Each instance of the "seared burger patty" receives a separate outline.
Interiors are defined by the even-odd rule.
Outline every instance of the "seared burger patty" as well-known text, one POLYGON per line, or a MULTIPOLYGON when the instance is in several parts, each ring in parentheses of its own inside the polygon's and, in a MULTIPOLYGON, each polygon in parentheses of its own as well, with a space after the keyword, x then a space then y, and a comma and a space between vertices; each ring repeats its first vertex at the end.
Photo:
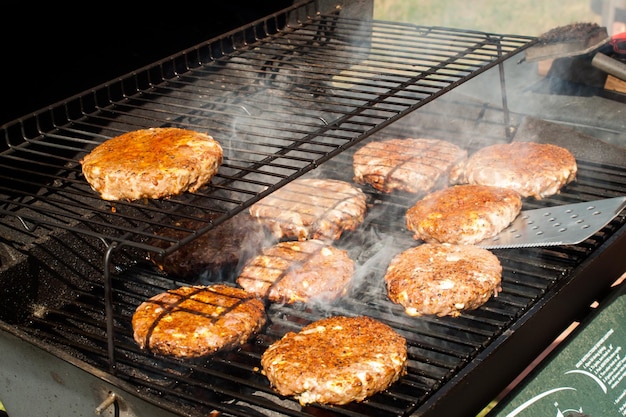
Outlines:
POLYGON ((345 294, 354 273, 355 268, 354 261, 348 256, 347 251, 336 248, 329 244, 318 240, 280 242, 273 246, 264 249, 262 253, 252 258, 246 263, 237 279, 237 283, 247 291, 274 302, 283 302, 287 303, 315 301, 329 301, 345 294))
POLYGON ((136 310, 132 318, 132 324, 135 340, 141 348, 158 354, 186 358, 200 357, 211 354, 219 350, 233 348, 246 342, 251 336, 259 331, 266 322, 266 316, 263 301, 241 289, 221 284, 206 287, 196 286, 181 287, 154 296, 140 305, 136 310))
POLYGON ((186 191, 195 191, 210 181, 223 161, 223 151, 219 143, 207 134, 178 128, 151 128, 126 133, 108 140, 95 148, 81 160, 83 174, 90 185, 104 200, 136 200, 146 198, 156 199, 170 197, 186 191))
POLYGON ((366 195, 357 187, 347 182, 332 179, 300 178, 289 183, 251 206, 249 210, 250 214, 269 229, 276 238, 294 238, 299 240, 312 239, 327 239, 336 240, 347 230, 354 230, 363 222, 366 210, 366 195))
POLYGON ((443 140, 422 138, 394 139, 368 143, 356 151, 353 157, 354 181, 359 184, 369 184, 376 189, 385 193, 389 193, 395 190, 400 190, 412 193, 429 192, 437 187, 448 185, 448 176, 452 168, 468 156, 466 151, 451 143, 443 140))
POLYGON ((261 362, 263 371, 276 391, 283 395, 296 397, 302 405, 313 403, 328 404, 344 404, 355 401, 359 402, 376 393, 386 389, 406 373, 407 351, 406 340, 387 325, 365 316, 353 317, 336 316, 319 320, 306 326, 298 333, 290 332, 270 346, 262 355, 261 362))
POLYGON ((457 185, 428 194, 407 210, 406 217, 407 228, 412 231, 415 239, 433 243, 474 244, 496 235, 510 224, 518 215, 522 206, 521 197, 516 191, 504 188, 480 185, 457 185))
POLYGON ((465 164, 460 164, 457 183, 464 183, 496 186, 515 190, 523 197, 534 197, 538 199, 558 193, 563 186, 575 180, 577 172, 577 164, 575 158, 567 149, 551 144, 542 144, 531 142, 515 142, 506 144, 496 144, 482 148, 468 158, 465 164))
POLYGON ((502 268, 498 258, 488 250, 471 245, 431 244, 427 243, 407 250, 395 256, 389 264, 384 278, 390 300, 403 306, 407 314, 413 316, 425 315, 450 316, 457 316, 464 310, 473 310, 484 304, 492 295, 496 296, 500 290, 502 268))
MULTIPOLYGON (((216 274, 233 269, 237 270, 251 257, 257 254, 263 246, 266 240, 266 235, 263 226, 259 224, 246 213, 240 213, 218 225, 204 234, 163 258, 159 258, 154 254, 149 255, 149 259, 163 271, 181 278, 197 278, 202 275, 208 274, 216 274)), ((158 237, 151 240, 151 245, 165 249, 170 246, 170 241, 162 239, 168 237, 177 241, 189 235, 189 230, 198 230, 208 224, 196 218, 185 218, 174 223, 172 227, 163 228, 155 233, 158 237)), ((217 216, 217 214, 208 212, 200 217, 208 221, 217 216)))

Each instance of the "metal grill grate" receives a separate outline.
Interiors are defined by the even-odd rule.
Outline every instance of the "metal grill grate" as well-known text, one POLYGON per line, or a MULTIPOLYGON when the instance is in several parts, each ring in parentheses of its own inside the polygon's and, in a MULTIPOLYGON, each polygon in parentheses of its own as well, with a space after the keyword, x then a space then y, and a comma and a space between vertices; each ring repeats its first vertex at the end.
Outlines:
MULTIPOLYGON (((166 401, 183 415, 202 416, 218 410, 226 415, 301 416, 323 415, 342 416, 404 416, 425 408, 428 401, 451 385, 460 371, 466 368, 543 297, 588 259, 590 253, 603 245, 626 221, 626 214, 622 213, 601 232, 579 245, 569 247, 535 248, 495 251, 504 268, 502 292, 477 310, 465 312, 459 317, 410 317, 386 298, 381 278, 390 257, 398 250, 384 251, 390 247, 400 248, 413 244, 409 233, 403 229, 402 216, 394 216, 407 208, 398 200, 379 197, 373 208, 390 216, 371 216, 362 229, 343 236, 335 245, 349 251, 357 263, 358 284, 341 301, 324 306, 284 305, 273 304, 268 306, 269 325, 240 349, 218 353, 202 360, 179 360, 155 356, 140 350, 133 340, 130 322, 135 308, 149 296, 187 283, 175 281, 149 263, 137 261, 112 277, 115 344, 115 378, 132 386, 135 393, 148 399, 166 401), (338 407, 312 406, 302 407, 294 400, 276 395, 259 369, 260 356, 269 345, 289 331, 297 331, 304 325, 325 316, 366 314, 390 325, 407 339, 409 346, 409 373, 387 391, 375 395, 364 402, 338 407)), ((100 276, 83 274, 68 280, 66 273, 52 271, 48 280, 38 284, 50 289, 35 303, 39 308, 28 308, 27 316, 15 321, 20 330, 39 342, 56 348, 106 372, 110 365, 108 353, 104 288, 100 276)), ((580 161, 580 179, 565 189, 561 194, 534 204, 549 205, 594 199, 626 193, 626 184, 620 169, 580 161)), ((54 250, 75 251, 63 238, 50 244, 54 250)), ((345 173, 340 158, 334 167, 321 167, 345 173)), ((20 304, 32 304, 23 299, 20 304)))
POLYGON ((163 219, 192 218, 205 225, 168 245, 168 254, 291 180, 311 170, 375 132, 534 43, 532 38, 378 22, 366 22, 315 13, 310 3, 258 22, 235 34, 216 39, 1 128, 6 147, 0 155, 0 214, 16 217, 26 228, 61 228, 102 238, 105 242, 128 245, 163 253, 164 249, 146 243, 157 228, 171 227, 172 222, 163 225, 163 219), (225 147, 225 161, 210 186, 163 201, 104 202, 91 190, 82 176, 79 160, 91 149, 111 137, 137 128, 173 126, 209 132, 225 147), (212 223, 197 214, 208 209, 218 214, 212 223), (283 20, 291 22, 284 28, 279 23, 283 20))

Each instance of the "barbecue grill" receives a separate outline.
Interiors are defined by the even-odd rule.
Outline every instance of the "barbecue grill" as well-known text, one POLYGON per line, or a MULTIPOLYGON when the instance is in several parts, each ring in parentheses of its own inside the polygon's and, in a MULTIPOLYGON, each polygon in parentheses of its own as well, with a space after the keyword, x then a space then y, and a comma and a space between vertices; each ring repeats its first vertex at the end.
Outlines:
POLYGON ((240 348, 197 360, 178 360, 142 352, 133 340, 130 319, 136 307, 147 297, 179 285, 200 284, 234 277, 206 275, 191 281, 168 276, 146 260, 146 255, 167 256, 296 178, 311 175, 351 181, 351 155, 360 144, 389 137, 431 136, 451 140, 471 151, 491 143, 514 141, 525 126, 560 133, 541 140, 592 143, 599 153, 573 148, 579 163, 579 178, 554 197, 524 202, 526 209, 626 195, 626 180, 621 149, 607 143, 620 139, 620 129, 598 128, 581 120, 537 120, 521 98, 507 93, 521 67, 514 58, 537 40, 532 37, 385 22, 354 17, 339 7, 307 0, 1 127, 0 181, 0 328, 2 399, 11 417, 38 414, 189 416, 396 416, 473 415, 482 409, 563 329, 582 314, 626 268, 624 213, 579 245, 494 251, 504 266, 503 291, 480 308, 457 317, 410 317, 386 299, 382 282, 386 263, 399 251, 416 244, 404 226, 404 212, 419 196, 401 194, 382 195, 364 186, 369 199, 367 218, 359 230, 346 234, 335 244, 348 251, 357 264, 356 283, 345 298, 327 305, 268 305, 269 322, 262 332, 240 348), (270 343, 316 319, 334 314, 366 314, 392 326, 409 341, 409 373, 389 389, 362 402, 339 406, 300 406, 296 400, 276 395, 260 371, 260 356, 270 343), (81 176, 80 159, 101 142, 132 129, 172 126, 210 132, 224 147, 225 161, 209 186, 162 201, 110 202, 101 200, 81 176), (175 226, 180 219, 192 219, 204 224, 193 230, 175 226), (158 232, 176 228, 184 237, 171 240, 158 232), (472 94, 490 85, 488 94, 472 94), (597 155, 613 155, 608 163, 597 155), (39 405, 23 398, 39 397, 39 405), (213 212, 212 221, 200 214, 213 212))

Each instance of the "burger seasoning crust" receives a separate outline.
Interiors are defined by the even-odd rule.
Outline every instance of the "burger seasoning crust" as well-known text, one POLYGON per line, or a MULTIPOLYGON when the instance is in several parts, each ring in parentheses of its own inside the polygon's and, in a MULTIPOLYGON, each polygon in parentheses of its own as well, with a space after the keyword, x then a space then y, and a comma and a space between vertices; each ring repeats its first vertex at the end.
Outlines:
POLYGON ((353 158, 354 181, 359 184, 367 184, 384 193, 390 193, 395 190, 413 193, 425 193, 441 186, 447 186, 449 180, 448 176, 453 168, 467 158, 467 151, 449 142, 440 139, 420 138, 408 138, 406 139, 393 139, 368 143, 356 151, 353 158))
POLYGON ((316 301, 331 301, 345 294, 355 270, 355 264, 346 251, 335 247, 326 242, 318 240, 280 242, 270 247, 263 249, 262 253, 252 258, 246 263, 237 279, 237 283, 247 291, 274 302, 281 302, 288 303, 316 301))
POLYGON ((146 198, 155 199, 171 197, 186 191, 194 192, 210 181, 223 161, 223 150, 219 143, 210 136, 206 134, 190 130, 175 128, 151 128, 129 132, 108 140, 95 148, 81 160, 83 175, 92 188, 105 200, 126 200, 131 201, 146 198))
POLYGON ((411 316, 430 315, 457 317, 462 311, 476 309, 485 303, 492 295, 496 296, 501 290, 502 267, 497 257, 488 250, 472 245, 430 244, 426 243, 402 252, 394 257, 388 267, 384 278, 389 299, 395 303, 404 306, 406 314, 411 316))
POLYGON ((295 397, 303 406, 311 403, 343 405, 354 401, 359 402, 376 393, 386 389, 406 373, 407 359, 407 351, 406 340, 387 325, 367 316, 348 317, 342 316, 335 316, 316 321, 306 326, 298 333, 290 332, 267 348, 261 358, 262 371, 276 391, 282 395, 295 397))
POLYGON ((513 142, 505 144, 496 144, 482 148, 469 157, 465 163, 458 166, 453 176, 457 177, 455 182, 461 184, 473 184, 494 186, 512 189, 519 193, 523 197, 533 197, 538 199, 559 193, 562 187, 575 180, 577 173, 577 163, 574 156, 565 148, 550 144, 543 144, 531 142, 513 142))
POLYGON ((478 185, 458 185, 439 190, 427 195, 406 211, 406 227, 413 232, 414 239, 432 243, 474 244, 496 235, 510 224, 518 215, 522 206, 522 201, 520 196, 516 191, 498 187, 478 185))
POLYGON ((196 286, 184 286, 156 295, 139 305, 132 317, 133 337, 139 346, 154 353, 182 358, 195 358, 212 354, 219 350, 233 348, 245 343, 251 336, 261 330, 267 319, 263 301, 241 289, 221 284, 216 284, 208 287, 196 286))
POLYGON ((367 204, 367 197, 359 188, 347 182, 333 179, 307 178, 298 178, 272 193, 250 207, 249 212, 258 221, 266 226, 277 239, 296 239, 300 240, 315 239, 336 240, 340 238, 344 231, 351 231, 356 229, 364 220, 367 204))

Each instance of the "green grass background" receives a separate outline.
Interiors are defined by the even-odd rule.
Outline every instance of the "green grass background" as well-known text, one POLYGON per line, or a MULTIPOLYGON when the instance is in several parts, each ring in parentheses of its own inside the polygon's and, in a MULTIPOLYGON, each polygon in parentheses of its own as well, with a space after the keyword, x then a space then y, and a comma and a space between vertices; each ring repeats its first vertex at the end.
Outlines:
POLYGON ((601 23, 600 17, 591 10, 590 0, 521 0, 517 1, 503 0, 374 0, 374 19, 414 23, 420 25, 434 26, 485 31, 500 34, 507 34, 537 36, 553 28, 577 22, 588 22, 601 23))

